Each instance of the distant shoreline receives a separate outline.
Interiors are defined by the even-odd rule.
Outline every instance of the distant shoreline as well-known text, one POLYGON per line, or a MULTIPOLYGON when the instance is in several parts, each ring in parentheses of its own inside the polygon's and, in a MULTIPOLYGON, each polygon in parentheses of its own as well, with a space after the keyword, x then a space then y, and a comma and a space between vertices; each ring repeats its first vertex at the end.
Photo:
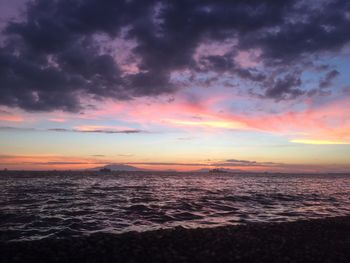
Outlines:
POLYGON ((95 234, 87 237, 60 239, 47 239, 35 241, 0 243, 0 252, 3 263, 18 262, 135 262, 174 262, 178 263, 185 262, 304 262, 349 262, 350 257, 350 214, 349 216, 299 221, 284 223, 252 223, 245 225, 197 229, 186 229, 179 227, 173 229, 142 232, 131 232, 123 234, 95 234))
POLYGON ((306 175, 349 175, 350 177, 350 172, 335 172, 331 173, 327 172, 322 173, 322 172, 309 173, 299 172, 298 173, 294 172, 252 172, 246 171, 238 172, 232 171, 222 172, 198 171, 183 171, 153 170, 137 171, 115 170, 109 171, 107 172, 95 170, 79 170, 0 170, 0 175, 14 175, 12 174, 21 175, 43 175, 47 173, 58 175, 66 175, 67 173, 75 175, 80 175, 84 174, 93 175, 105 175, 103 174, 117 175, 122 173, 125 174, 136 174, 134 173, 143 174, 152 173, 163 174, 196 174, 217 175, 215 174, 224 175, 306 175))

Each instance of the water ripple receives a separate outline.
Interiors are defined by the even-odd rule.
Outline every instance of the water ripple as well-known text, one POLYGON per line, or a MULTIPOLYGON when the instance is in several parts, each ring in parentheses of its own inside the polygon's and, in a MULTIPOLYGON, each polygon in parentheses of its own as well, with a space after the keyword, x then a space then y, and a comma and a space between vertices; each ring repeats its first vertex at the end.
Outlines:
POLYGON ((84 235, 101 231, 117 233, 133 230, 140 231, 178 226, 191 227, 203 227, 245 223, 250 222, 278 222, 350 214, 350 176, 312 175, 307 176, 299 175, 233 175, 227 174, 212 176, 204 174, 154 174, 127 173, 116 175, 79 175, 29 176, 12 175, 0 177, 0 240, 23 240, 84 235))

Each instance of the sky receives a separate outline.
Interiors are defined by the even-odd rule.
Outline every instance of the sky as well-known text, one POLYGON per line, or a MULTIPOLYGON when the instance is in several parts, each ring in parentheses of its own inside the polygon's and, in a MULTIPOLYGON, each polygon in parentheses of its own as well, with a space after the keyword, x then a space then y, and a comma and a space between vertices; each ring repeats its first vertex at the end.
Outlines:
POLYGON ((319 0, 311 1, 289 0, 248 0, 227 1, 185 0, 169 1, 163 0, 85 1, 63 0, 50 1, 0 0, 0 169, 41 170, 64 169, 83 169, 112 164, 127 164, 144 169, 185 171, 216 168, 263 172, 350 172, 350 2, 346 0, 319 0))

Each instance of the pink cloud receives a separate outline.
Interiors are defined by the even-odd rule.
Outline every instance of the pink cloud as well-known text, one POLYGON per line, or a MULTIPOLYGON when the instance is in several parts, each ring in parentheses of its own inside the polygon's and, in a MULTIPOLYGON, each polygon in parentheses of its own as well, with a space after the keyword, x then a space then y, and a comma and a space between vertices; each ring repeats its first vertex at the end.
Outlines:
MULTIPOLYGON (((303 110, 292 109, 275 113, 264 112, 264 104, 261 111, 250 111, 240 112, 229 107, 242 99, 230 93, 220 92, 211 96, 198 95, 195 100, 191 99, 183 93, 175 95, 170 100, 167 96, 150 99, 144 98, 121 102, 106 101, 96 105, 97 109, 86 110, 84 114, 52 113, 47 119, 58 122, 69 120, 79 121, 80 125, 76 125, 75 130, 101 130, 124 130, 135 125, 147 130, 162 128, 181 129, 188 131, 202 129, 209 132, 216 130, 243 130, 259 132, 266 132, 284 136, 290 140, 315 140, 346 143, 350 141, 350 107, 350 99, 346 97, 318 106, 310 102, 305 103, 303 110), (100 121, 121 121, 125 124, 119 126, 101 126, 100 121), (89 124, 84 124, 85 120, 89 120, 89 124)), ((15 121, 20 121, 21 117, 6 115, 0 115, 4 119, 15 121)))
POLYGON ((11 122, 21 122, 23 121, 23 117, 18 113, 17 112, 13 112, 9 110, 6 108, 0 108, 0 121, 11 122))
POLYGON ((254 50, 246 51, 240 51, 235 58, 235 62, 239 64, 241 67, 246 68, 250 68, 257 67, 259 63, 259 57, 262 51, 253 49, 254 50))
POLYGON ((24 119, 20 116, 14 115, 0 115, 0 121, 13 122, 22 122, 23 120, 24 119))
POLYGON ((49 118, 51 119, 47 119, 52 122, 57 122, 61 123, 66 122, 66 119, 62 118, 49 118))
POLYGON ((278 114, 272 113, 268 113, 261 111, 244 113, 240 112, 236 113, 227 109, 219 110, 218 106, 225 105, 223 102, 233 101, 237 99, 223 94, 219 94, 208 98, 200 98, 194 102, 187 99, 183 96, 179 95, 170 101, 166 98, 159 98, 155 100, 150 100, 142 99, 118 103, 110 102, 101 106, 99 110, 86 113, 86 117, 93 116, 96 118, 107 118, 136 124, 149 127, 153 125, 158 125, 166 127, 181 128, 186 130, 195 129, 235 129, 268 132, 286 136, 294 140, 297 135, 298 139, 320 139, 334 141, 350 141, 350 110, 348 106, 350 103, 350 99, 346 98, 316 107, 311 104, 307 104, 304 110, 294 110, 284 111, 278 114))
POLYGON ((115 126, 97 125, 78 125, 80 126, 75 126, 74 129, 76 131, 87 132, 100 131, 104 131, 106 132, 111 131, 109 132, 118 131, 125 131, 130 130, 130 127, 122 126, 115 126))

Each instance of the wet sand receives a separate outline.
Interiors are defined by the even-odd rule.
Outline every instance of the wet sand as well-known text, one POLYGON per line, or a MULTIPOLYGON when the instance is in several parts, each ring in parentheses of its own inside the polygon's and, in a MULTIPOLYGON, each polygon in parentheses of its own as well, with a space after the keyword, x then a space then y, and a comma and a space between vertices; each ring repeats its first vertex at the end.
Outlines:
POLYGON ((47 239, 35 241, 0 243, 0 262, 120 262, 202 262, 334 262, 350 262, 350 216, 342 217, 285 223, 257 223, 245 225, 200 229, 185 229, 180 227, 173 229, 152 231, 140 233, 132 232, 117 235, 111 234, 96 234, 86 237, 63 239, 47 239))

